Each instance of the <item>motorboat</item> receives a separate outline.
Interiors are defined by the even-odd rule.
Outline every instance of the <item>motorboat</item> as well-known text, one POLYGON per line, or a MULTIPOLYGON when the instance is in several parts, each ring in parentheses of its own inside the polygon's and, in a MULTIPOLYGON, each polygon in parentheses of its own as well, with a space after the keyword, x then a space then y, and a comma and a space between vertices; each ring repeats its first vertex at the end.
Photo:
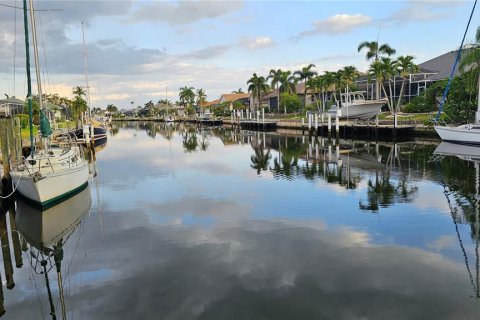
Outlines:
POLYGON ((387 103, 387 99, 371 100, 365 100, 364 93, 366 92, 361 91, 357 91, 353 92, 342 93, 340 96, 340 107, 334 105, 328 112, 335 117, 337 116, 341 119, 361 119, 366 120, 374 118, 378 114, 379 114, 383 105, 387 103))

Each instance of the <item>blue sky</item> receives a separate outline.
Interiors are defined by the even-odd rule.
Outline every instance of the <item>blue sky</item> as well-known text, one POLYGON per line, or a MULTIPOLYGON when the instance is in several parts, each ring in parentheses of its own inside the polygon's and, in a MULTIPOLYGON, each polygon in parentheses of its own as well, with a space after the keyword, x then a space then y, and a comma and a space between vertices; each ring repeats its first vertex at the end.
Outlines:
MULTIPOLYGON (((81 22, 85 22, 92 106, 105 107, 109 102, 121 107, 130 107, 130 102, 140 106, 150 100, 156 101, 165 97, 165 86, 170 100, 177 100, 179 88, 186 85, 206 89, 209 101, 238 88, 246 89, 246 82, 253 72, 266 76, 271 68, 295 70, 306 64, 315 63, 317 71, 336 70, 347 65, 354 65, 363 72, 368 66, 363 54, 356 51, 359 42, 376 40, 380 29, 380 43, 387 42, 397 50, 398 55, 413 54, 419 63, 458 47, 472 6, 474 1, 197 1, 40 1, 35 3, 37 9, 60 8, 61 12, 39 13, 41 57, 46 92, 70 95, 71 87, 85 84, 84 75, 81 22)), ((0 93, 24 97, 25 78, 21 12, 17 12, 17 32, 15 37, 15 10, 0 6, 0 93), (16 81, 13 87, 13 57, 16 46, 16 81)), ((477 7, 467 39, 473 40, 480 14, 477 7)), ((21 0, 0 0, 0 4, 21 5, 21 0)))

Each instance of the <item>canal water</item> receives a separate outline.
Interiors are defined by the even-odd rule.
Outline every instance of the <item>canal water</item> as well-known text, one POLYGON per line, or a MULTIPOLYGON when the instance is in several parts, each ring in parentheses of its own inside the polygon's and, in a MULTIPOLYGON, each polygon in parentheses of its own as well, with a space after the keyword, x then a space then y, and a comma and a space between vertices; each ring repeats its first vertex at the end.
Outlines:
POLYGON ((19 200, 13 205, 6 203, 0 221, 2 252, 1 274, 3 319, 45 319, 65 317, 69 319, 477 319, 480 311, 479 270, 479 149, 428 141, 391 143, 307 137, 294 132, 259 133, 218 128, 202 128, 180 124, 124 122, 113 124, 106 148, 97 151, 89 187, 65 202, 44 212, 38 211, 19 200))

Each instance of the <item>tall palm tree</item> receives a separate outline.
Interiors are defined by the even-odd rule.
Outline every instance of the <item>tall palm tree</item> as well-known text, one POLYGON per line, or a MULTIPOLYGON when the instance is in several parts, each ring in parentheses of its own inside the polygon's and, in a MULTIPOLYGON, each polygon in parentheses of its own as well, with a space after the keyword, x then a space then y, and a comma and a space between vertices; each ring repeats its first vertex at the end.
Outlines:
POLYGON ((317 75, 317 72, 312 70, 312 68, 317 67, 313 64, 309 64, 309 65, 301 68, 303 69, 294 72, 294 75, 296 75, 300 81, 304 81, 304 106, 306 106, 307 102, 307 96, 306 94, 307 90, 306 81, 316 75, 317 75))
POLYGON ((86 94, 85 90, 81 87, 79 86, 77 86, 73 88, 73 93, 75 96, 79 96, 81 97, 86 95, 86 94))
MULTIPOLYGON (((384 74, 384 70, 383 65, 381 61, 374 61, 370 66, 368 72, 368 78, 371 79, 372 77, 376 80, 378 87, 376 88, 383 88, 384 74)), ((379 97, 378 95, 377 100, 379 97)))
POLYGON ((295 85, 296 85, 298 79, 290 72, 292 71, 282 71, 282 72, 279 77, 279 84, 280 82, 279 91, 281 93, 290 93, 288 94, 296 93, 295 85))
MULTIPOLYGON (((335 82, 336 75, 335 72, 325 71, 325 75, 324 73, 323 78, 324 85, 326 89, 327 90, 331 89, 334 86, 335 82)), ((324 95, 324 102, 326 105, 326 98, 324 95)), ((336 101, 336 96, 334 92, 334 98, 336 101)), ((334 91, 335 93, 335 89, 334 87, 334 91)))
POLYGON ((406 82, 406 78, 411 74, 416 72, 420 69, 419 68, 413 61, 414 57, 409 55, 405 56, 399 56, 396 62, 396 67, 397 71, 402 78, 402 83, 400 92, 396 106, 395 111, 396 112, 398 112, 400 107, 401 99, 403 94, 405 82, 406 82))
MULTIPOLYGON (((477 81, 477 110, 480 110, 480 25, 476 32, 475 43, 472 47, 463 58, 459 66, 459 70, 463 73, 469 70, 471 71, 473 76, 477 76, 478 80, 477 81)), ((480 122, 480 115, 476 114, 475 122, 480 122)))
MULTIPOLYGON (((389 44, 383 44, 379 46, 379 43, 376 41, 362 41, 358 46, 358 52, 362 51, 363 49, 367 49, 366 54, 366 60, 369 61, 373 59, 373 62, 378 62, 381 57, 385 55, 387 56, 391 56, 395 54, 396 50, 392 48, 389 44)), ((380 99, 380 86, 378 81, 376 81, 376 99, 380 99)))
POLYGON ((266 80, 263 76, 258 77, 256 73, 254 73, 252 77, 247 81, 248 88, 248 92, 251 93, 255 103, 255 99, 257 99, 258 103, 258 108, 260 108, 261 102, 261 96, 269 90, 269 87, 266 80))
POLYGON ((183 106, 189 106, 193 105, 195 97, 194 87, 189 87, 185 86, 181 88, 178 89, 180 90, 179 94, 179 98, 183 106))
POLYGON ((348 98, 348 88, 352 86, 354 82, 354 80, 358 77, 359 73, 355 66, 345 66, 341 71, 340 77, 342 81, 342 83, 345 87, 345 92, 347 95, 346 97, 348 98))
POLYGON ((204 90, 202 89, 198 89, 197 92, 197 103, 202 109, 203 105, 206 101, 207 96, 204 90))
POLYGON ((310 78, 306 83, 306 87, 313 92, 313 96, 315 103, 317 107, 317 111, 320 112, 320 106, 316 97, 316 92, 319 91, 321 84, 321 79, 318 75, 317 77, 310 78))
POLYGON ((279 111, 280 105, 280 93, 279 91, 280 77, 282 73, 282 70, 280 69, 276 69, 278 70, 271 69, 266 79, 268 80, 271 79, 271 86, 272 88, 276 88, 277 92, 277 111, 279 111))
POLYGON ((392 83, 395 79, 395 75, 396 76, 398 72, 396 67, 397 65, 396 61, 386 57, 382 57, 380 63, 381 61, 383 71, 384 79, 388 81, 389 91, 389 95, 387 95, 387 93, 384 86, 383 85, 383 90, 385 95, 388 100, 389 108, 392 113, 396 113, 396 112, 393 99, 394 99, 394 93, 392 90, 392 83))

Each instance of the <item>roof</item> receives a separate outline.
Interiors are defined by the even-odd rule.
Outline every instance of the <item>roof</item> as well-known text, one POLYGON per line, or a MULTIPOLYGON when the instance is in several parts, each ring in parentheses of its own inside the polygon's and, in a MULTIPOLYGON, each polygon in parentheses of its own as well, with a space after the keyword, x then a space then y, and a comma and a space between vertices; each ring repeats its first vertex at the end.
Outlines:
MULTIPOLYGON (((449 77, 458 52, 458 50, 454 50, 446 53, 435 58, 429 60, 418 65, 420 66, 418 67, 434 71, 436 74, 427 78, 432 81, 444 79, 449 77)), ((455 71, 454 76, 460 75, 458 68, 455 71)), ((465 53, 466 49, 463 49, 461 53, 465 53)))
POLYGON ((224 101, 234 102, 241 99, 245 99, 250 97, 250 94, 248 93, 234 93, 230 94, 222 94, 219 100, 219 103, 226 102, 224 101))
POLYGON ((19 104, 23 105, 24 103, 25 102, 14 97, 10 98, 4 99, 0 99, 0 104, 19 104))
POLYGON ((204 108, 209 107, 213 105, 219 104, 220 99, 218 99, 208 102, 204 103, 202 107, 204 108))

